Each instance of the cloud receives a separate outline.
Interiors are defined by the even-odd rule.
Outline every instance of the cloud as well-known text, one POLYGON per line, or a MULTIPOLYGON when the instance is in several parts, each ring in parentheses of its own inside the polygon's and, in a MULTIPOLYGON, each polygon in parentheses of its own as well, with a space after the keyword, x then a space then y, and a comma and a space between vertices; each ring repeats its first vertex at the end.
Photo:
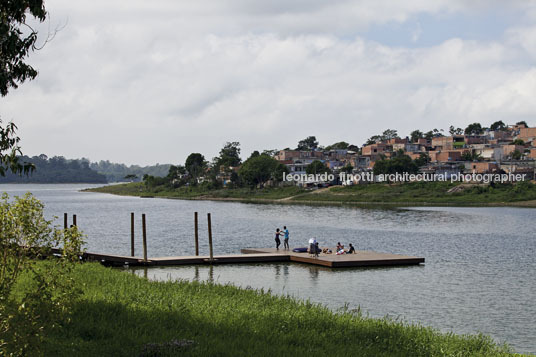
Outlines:
POLYGON ((182 163, 190 152, 203 152, 207 158, 215 156, 226 141, 240 141, 245 155, 252 151, 293 146, 307 135, 316 135, 324 145, 343 140, 360 145, 369 137, 390 127, 405 135, 415 129, 447 128, 450 124, 461 127, 475 121, 488 125, 496 119, 511 122, 533 118, 536 111, 531 95, 536 85, 533 45, 536 33, 530 25, 514 26, 501 38, 486 42, 455 38, 427 47, 410 48, 389 46, 367 39, 364 29, 393 21, 403 22, 422 13, 441 14, 472 13, 485 4, 456 1, 411 1, 402 3, 357 1, 282 1, 258 2, 232 0, 224 2, 192 2, 160 1, 158 5, 141 1, 123 2, 84 2, 49 1, 47 5, 59 24, 68 18, 68 26, 41 51, 32 54, 31 61, 40 71, 39 77, 1 100, 2 119, 15 119, 19 126, 25 153, 41 153, 146 164, 158 162, 182 163))

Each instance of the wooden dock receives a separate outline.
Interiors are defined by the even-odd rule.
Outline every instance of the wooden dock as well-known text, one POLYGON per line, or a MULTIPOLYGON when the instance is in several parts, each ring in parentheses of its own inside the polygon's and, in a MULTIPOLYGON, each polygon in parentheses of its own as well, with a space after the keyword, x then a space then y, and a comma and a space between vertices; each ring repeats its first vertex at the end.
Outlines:
MULTIPOLYGON (((408 256, 395 254, 374 252, 375 251, 358 251, 354 254, 346 254, 338 255, 334 253, 328 254, 320 253, 318 257, 314 257, 307 253, 298 253, 287 250, 277 250, 274 248, 249 248, 240 250, 245 254, 249 254, 253 253, 258 254, 262 253, 267 254, 279 254, 288 256, 290 261, 325 266, 333 268, 348 267, 361 267, 384 266, 407 265, 415 265, 426 262, 423 257, 408 256)), ((331 251, 335 252, 334 247, 331 251)))
POLYGON ((318 257, 314 257, 307 253, 297 253, 287 250, 277 250, 274 248, 247 248, 241 250, 242 254, 222 255, 214 255, 212 260, 207 256, 186 256, 164 257, 151 258, 146 261, 140 257, 133 257, 85 252, 82 257, 84 260, 97 261, 107 265, 153 266, 167 266, 213 264, 245 264, 262 263, 285 262, 295 262, 323 266, 332 268, 353 267, 401 266, 404 265, 416 265, 426 262, 423 257, 408 256, 386 253, 381 253, 370 251, 356 251, 356 254, 345 254, 341 255, 320 253, 318 257))

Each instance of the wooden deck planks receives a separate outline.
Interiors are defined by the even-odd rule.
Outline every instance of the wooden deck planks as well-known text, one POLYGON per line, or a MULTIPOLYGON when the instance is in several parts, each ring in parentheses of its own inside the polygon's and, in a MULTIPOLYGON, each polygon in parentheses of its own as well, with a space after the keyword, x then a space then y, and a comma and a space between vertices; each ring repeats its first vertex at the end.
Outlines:
POLYGON ((381 253, 370 251, 357 251, 356 254, 347 254, 341 255, 320 253, 318 257, 313 257, 307 253, 297 253, 286 250, 277 250, 274 248, 246 248, 241 250, 241 254, 218 255, 211 261, 209 256, 186 256, 164 257, 151 258, 145 261, 140 257, 133 257, 96 253, 84 253, 82 258, 86 260, 98 261, 105 264, 116 265, 123 265, 127 264, 133 266, 141 265, 148 266, 169 266, 186 265, 209 264, 235 264, 285 262, 289 261, 310 264, 334 268, 351 267, 391 266, 400 265, 415 265, 426 262, 424 258, 411 256, 407 256, 388 253, 381 253))

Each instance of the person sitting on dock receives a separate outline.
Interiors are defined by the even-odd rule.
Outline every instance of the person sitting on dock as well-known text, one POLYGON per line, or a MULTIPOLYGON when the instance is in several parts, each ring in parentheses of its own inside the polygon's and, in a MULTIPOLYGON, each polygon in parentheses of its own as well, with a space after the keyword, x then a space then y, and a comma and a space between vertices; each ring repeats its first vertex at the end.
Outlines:
POLYGON ((277 228, 275 234, 276 249, 279 250, 279 247, 281 243, 280 236, 281 233, 279 228, 277 228))
POLYGON ((289 249, 289 231, 286 226, 283 227, 284 239, 284 249, 289 249))
POLYGON ((350 242, 348 251, 346 251, 346 254, 355 254, 355 249, 351 243, 350 242))
POLYGON ((344 246, 339 242, 337 242, 336 251, 337 252, 341 251, 339 250, 344 250, 344 246))

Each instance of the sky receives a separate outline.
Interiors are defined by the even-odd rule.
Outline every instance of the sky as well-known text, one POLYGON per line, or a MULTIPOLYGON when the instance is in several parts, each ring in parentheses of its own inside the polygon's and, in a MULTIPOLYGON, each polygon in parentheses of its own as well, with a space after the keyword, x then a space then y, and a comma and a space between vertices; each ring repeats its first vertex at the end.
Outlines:
POLYGON ((464 128, 475 121, 487 126, 500 119, 509 125, 524 119, 531 126, 536 125, 536 1, 460 0, 409 0, 403 1, 369 0, 153 0, 79 1, 49 0, 44 3, 51 17, 48 22, 32 25, 39 29, 41 44, 54 29, 59 29, 55 37, 40 50, 32 53, 28 60, 39 72, 39 76, 0 99, 0 115, 4 123, 12 120, 18 125, 23 153, 29 155, 41 154, 145 165, 160 163, 182 164, 191 152, 200 152, 210 161, 228 141, 240 141, 244 160, 254 150, 294 148, 300 140, 313 134, 325 147, 341 140, 360 146, 370 137, 391 128, 404 137, 414 130, 448 129, 450 125, 464 128))

